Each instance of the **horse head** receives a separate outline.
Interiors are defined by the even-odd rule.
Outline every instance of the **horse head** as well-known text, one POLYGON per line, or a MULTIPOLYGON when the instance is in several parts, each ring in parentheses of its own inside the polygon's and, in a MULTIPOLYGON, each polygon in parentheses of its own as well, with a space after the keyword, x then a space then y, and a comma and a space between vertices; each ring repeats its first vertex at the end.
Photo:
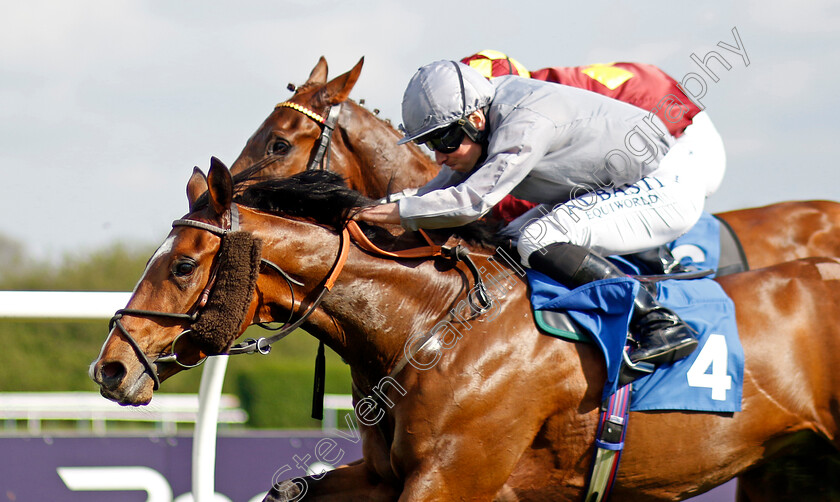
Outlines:
POLYGON ((340 228, 352 209, 372 201, 345 187, 335 173, 308 172, 284 179, 234 185, 232 175, 222 162, 213 158, 207 177, 196 167, 187 185, 189 214, 173 222, 173 229, 149 261, 126 307, 118 311, 111 321, 110 332, 96 361, 90 366, 90 375, 106 398, 128 404, 148 404, 161 382, 180 371, 199 365, 209 355, 259 352, 267 353, 272 342, 290 333, 307 320, 311 330, 334 329, 334 320, 318 308, 322 298, 335 282, 347 256, 349 237, 340 228), (250 324, 293 319, 268 341, 264 338, 233 344, 250 324), (293 270, 296 279, 284 270, 293 270), (265 183, 273 187, 264 191, 265 183))
POLYGON ((173 229, 151 258, 126 307, 118 311, 111 321, 110 332, 97 359, 90 367, 91 378, 100 385, 102 396, 127 404, 146 404, 162 381, 183 369, 198 365, 209 355, 224 353, 247 326, 254 314, 253 292, 258 271, 261 243, 248 232, 237 232, 239 215, 233 203, 233 185, 230 173, 220 161, 214 159, 207 177, 196 167, 186 186, 190 210, 188 217, 173 222, 173 229))
POLYGON ((255 173, 265 178, 287 177, 307 169, 325 169, 333 171, 346 179, 350 187, 370 197, 378 198, 402 189, 421 186, 437 173, 438 165, 414 144, 396 145, 400 135, 390 124, 348 98, 361 73, 364 57, 349 71, 331 80, 327 80, 328 67, 325 58, 321 57, 304 84, 296 88, 293 96, 278 104, 248 141, 231 168, 233 175, 248 176, 255 173))

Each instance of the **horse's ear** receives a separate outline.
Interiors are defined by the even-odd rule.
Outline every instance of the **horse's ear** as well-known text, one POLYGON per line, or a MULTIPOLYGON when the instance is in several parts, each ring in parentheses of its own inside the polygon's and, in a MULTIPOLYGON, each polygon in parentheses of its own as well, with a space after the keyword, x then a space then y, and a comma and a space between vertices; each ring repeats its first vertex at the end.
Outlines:
POLYGON ((311 72, 306 84, 316 84, 321 85, 325 84, 327 80, 328 71, 328 67, 325 57, 321 56, 318 62, 311 72))
POLYGON ((337 77, 328 83, 319 91, 316 98, 322 106, 333 106, 346 100, 358 79, 360 75, 364 61, 363 56, 356 65, 348 72, 337 77))
POLYGON ((233 189, 233 184, 231 175, 229 170, 225 164, 215 157, 211 157, 211 164, 207 179, 209 190, 210 201, 214 210, 217 215, 222 215, 231 208, 233 189))
POLYGON ((203 172, 198 167, 194 167, 193 172, 188 182, 187 189, 187 193, 189 205, 189 211, 193 213, 194 206, 200 195, 207 191, 208 187, 207 179, 203 172))

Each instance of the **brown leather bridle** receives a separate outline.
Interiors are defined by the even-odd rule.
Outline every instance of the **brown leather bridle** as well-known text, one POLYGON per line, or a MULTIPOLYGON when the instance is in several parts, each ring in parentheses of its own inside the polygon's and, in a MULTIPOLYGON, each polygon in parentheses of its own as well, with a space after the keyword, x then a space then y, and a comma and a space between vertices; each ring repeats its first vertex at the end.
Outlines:
MULTIPOLYGON (((121 322, 122 316, 129 315, 145 317, 156 317, 181 320, 194 324, 207 301, 210 291, 214 286, 219 260, 215 264, 207 284, 201 294, 199 300, 189 313, 176 313, 127 308, 118 310, 110 320, 109 329, 118 328, 120 333, 133 349, 136 355, 153 381, 155 391, 160 387, 160 380, 156 367, 157 363, 176 363, 185 368, 191 368, 199 365, 207 358, 203 356, 197 364, 186 364, 179 360, 176 350, 176 343, 183 335, 191 333, 190 329, 183 330, 172 342, 170 352, 151 358, 141 349, 138 343, 121 322)), ((346 261, 348 250, 346 243, 349 238, 346 229, 342 231, 338 255, 320 293, 309 307, 296 322, 286 322, 272 337, 247 340, 231 347, 227 354, 269 353, 271 345, 294 331, 315 311, 326 293, 332 288, 346 261)), ((223 236, 230 232, 239 230, 238 210, 236 204, 232 204, 230 214, 230 225, 227 229, 207 223, 189 219, 180 219, 173 222, 172 227, 189 226, 210 232, 216 235, 223 236)), ((292 295, 292 305, 294 305, 294 290, 291 284, 304 285, 292 278, 276 264, 262 258, 261 262, 279 274, 286 280, 292 295)), ((262 328, 271 329, 261 323, 256 323, 262 328)), ((290 318, 294 315, 292 311, 290 318)))
MULTIPOLYGON (((452 248, 435 244, 424 231, 420 231, 428 246, 399 251, 386 251, 379 248, 368 239, 355 221, 349 220, 341 230, 339 246, 335 261, 323 283, 322 289, 303 314, 295 322, 290 322, 294 314, 292 310, 288 321, 281 326, 273 336, 249 339, 231 347, 227 355, 254 353, 269 354, 272 344, 287 336, 303 324, 316 310, 326 294, 334 285, 346 262, 349 251, 348 243, 352 238, 361 249, 376 255, 397 259, 442 257, 465 262, 473 274, 478 290, 478 305, 471 304, 478 314, 490 309, 492 300, 485 288, 477 269, 462 246, 452 248)), ((205 354, 196 364, 185 364, 177 358, 176 343, 182 336, 191 332, 188 328, 174 338, 169 353, 159 355, 153 359, 148 356, 121 322, 121 318, 125 315, 174 319, 195 323, 214 285, 220 259, 215 261, 214 268, 199 300, 189 313, 175 313, 126 308, 118 310, 110 320, 109 328, 117 327, 120 333, 130 345, 154 383, 154 391, 160 388, 160 380, 156 365, 160 363, 175 363, 185 368, 193 368, 207 359, 205 354)), ((239 213, 236 204, 231 204, 229 223, 228 229, 211 224, 189 219, 180 219, 173 222, 173 227, 187 226, 207 231, 220 236, 239 229, 239 213)), ((323 412, 317 403, 323 394, 323 341, 319 347, 316 363, 315 399, 313 403, 313 416, 317 418, 323 412)), ((293 284, 303 286, 275 264, 261 257, 261 262, 279 274, 287 281, 292 297, 292 309, 295 303, 293 284)), ((400 361, 391 373, 396 375, 405 367, 405 361, 400 361)), ((262 328, 275 330, 261 323, 255 323, 262 328)))

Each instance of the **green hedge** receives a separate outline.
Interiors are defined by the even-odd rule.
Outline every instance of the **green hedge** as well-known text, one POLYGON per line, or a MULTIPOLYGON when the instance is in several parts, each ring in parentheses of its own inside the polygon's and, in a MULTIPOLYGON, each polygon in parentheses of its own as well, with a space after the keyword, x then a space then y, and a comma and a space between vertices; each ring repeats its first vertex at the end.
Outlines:
MULTIPOLYGON (((0 342, 5 348, 4 362, 0 367, 0 392, 72 391, 98 391, 98 387, 88 378, 88 367, 97 356, 107 334, 107 321, 58 322, 5 320, 0 323, 0 342)), ((320 422, 310 418, 315 357, 317 350, 317 341, 302 330, 275 344, 269 355, 248 355, 232 356, 229 361, 223 391, 239 396, 243 407, 249 414, 248 426, 259 428, 320 428, 320 422)), ((327 393, 349 394, 351 389, 349 369, 333 351, 327 349, 325 389, 327 393)), ((202 369, 191 369, 178 374, 163 382, 159 393, 193 393, 198 391, 202 369)))
MULTIPOLYGON (((238 372, 235 379, 238 393, 243 407, 249 414, 248 426, 256 428, 319 428, 321 423, 311 417, 312 396, 314 369, 314 362, 294 361, 277 367, 245 369, 238 372)), ((349 394, 350 390, 349 368, 345 366, 328 365, 326 369, 325 393, 349 394)))
MULTIPOLYGON (((98 391, 98 387, 88 378, 88 366, 97 356, 108 333, 108 320, 96 321, 58 321, 0 320, 0 344, 4 349, 4 358, 0 368, 0 392, 75 391, 98 391)), ((264 428, 271 427, 305 428, 320 427, 320 423, 310 418, 312 389, 317 340, 300 330, 275 344, 270 355, 233 356, 229 361, 223 392, 237 395, 250 416, 249 426, 264 428)), ((138 279, 153 248, 146 246, 118 244, 88 253, 64 256, 60 263, 36 262, 28 261, 24 247, 0 235, 0 290, 111 291, 130 291, 138 279)), ((327 350, 327 366, 326 393, 350 393, 349 369, 334 352, 327 350)), ((188 393, 198 392, 201 375, 200 368, 179 373, 163 383, 159 392, 188 393)), ((265 331, 252 326, 243 337, 267 336, 265 331)))

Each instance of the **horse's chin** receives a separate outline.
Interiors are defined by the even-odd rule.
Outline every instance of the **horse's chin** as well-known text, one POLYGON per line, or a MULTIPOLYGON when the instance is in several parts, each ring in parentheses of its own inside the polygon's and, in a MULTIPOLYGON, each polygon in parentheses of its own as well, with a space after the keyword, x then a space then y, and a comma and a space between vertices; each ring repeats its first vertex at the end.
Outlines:
POLYGON ((116 389, 112 390, 100 387, 100 394, 107 399, 114 401, 124 406, 138 406, 150 404, 154 391, 154 382, 147 374, 143 373, 129 385, 125 384, 116 389))

